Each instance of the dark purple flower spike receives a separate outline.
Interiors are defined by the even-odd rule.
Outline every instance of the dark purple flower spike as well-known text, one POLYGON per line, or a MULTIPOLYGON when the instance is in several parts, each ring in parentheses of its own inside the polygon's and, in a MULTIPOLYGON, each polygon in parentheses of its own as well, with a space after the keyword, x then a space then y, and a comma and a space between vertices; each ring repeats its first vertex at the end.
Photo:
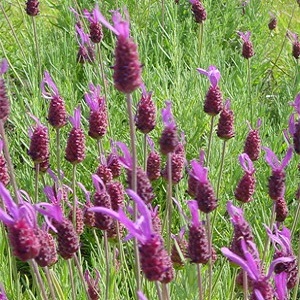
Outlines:
POLYGON ((231 100, 227 99, 222 110, 220 114, 220 116, 217 129, 217 136, 223 140, 227 140, 233 138, 235 134, 234 129, 234 114, 232 110, 230 108, 230 101, 231 100))
POLYGON ((95 52, 94 47, 91 43, 88 35, 84 32, 82 28, 77 25, 75 25, 76 33, 77 31, 79 48, 77 55, 77 62, 82 63, 93 63, 95 60, 95 52))
POLYGON ((62 127, 66 125, 67 121, 67 115, 65 107, 65 103, 63 99, 59 93, 58 89, 51 77, 49 73, 46 70, 44 73, 44 77, 41 83, 41 87, 42 95, 45 99, 49 99, 50 103, 48 113, 48 121, 50 125, 57 129, 62 127))
POLYGON ((220 71, 214 66, 212 65, 213 66, 209 66, 208 70, 203 69, 201 68, 197 68, 197 71, 201 74, 207 76, 210 82, 210 86, 208 92, 207 92, 204 104, 204 112, 212 116, 219 114, 222 109, 222 103, 223 101, 222 94, 218 85, 219 81, 221 77, 220 71))
POLYGON ((86 200, 83 211, 83 221, 86 226, 90 227, 94 227, 95 225, 95 214, 87 209, 93 207, 93 204, 90 199, 90 192, 86 190, 86 189, 82 183, 78 182, 78 185, 84 193, 85 195, 86 200))
POLYGON ((298 34, 294 33, 289 30, 287 32, 287 36, 290 40, 292 43, 293 47, 292 52, 292 54, 297 60, 300 56, 300 43, 299 39, 298 34))
MULTIPOLYGON (((147 204, 151 202, 154 198, 155 197, 151 183, 145 172, 141 167, 137 167, 137 193, 143 200, 147 204)), ((131 178, 132 174, 132 159, 129 150, 125 144, 120 142, 115 143, 120 149, 123 153, 124 157, 120 156, 119 159, 121 163, 127 170, 127 177, 126 181, 130 188, 131 186, 131 182, 132 182, 131 178)))
POLYGON ((152 99, 152 92, 147 92, 144 83, 142 83, 141 86, 142 92, 142 96, 140 100, 137 105, 135 119, 135 124, 138 130, 140 130, 142 133, 147 134, 155 128, 156 122, 156 108, 154 103, 152 99))
POLYGON ((188 205, 191 213, 192 218, 191 219, 191 223, 189 227, 188 252, 189 257, 192 263, 202 264, 206 264, 209 260, 210 256, 209 249, 209 242, 207 238, 205 228, 199 218, 199 214, 197 201, 191 200, 193 201, 188 201, 188 205))
POLYGON ((0 182, 5 186, 7 186, 10 180, 9 172, 8 172, 6 160, 3 154, 2 154, 4 143, 0 138, 0 182))
POLYGON ((117 212, 105 208, 97 207, 91 208, 90 210, 98 213, 105 213, 121 222, 128 230, 131 237, 137 238, 139 245, 141 268, 144 273, 146 278, 150 281, 159 281, 165 283, 170 282, 174 276, 174 272, 171 261, 164 247, 162 237, 153 230, 150 212, 143 200, 132 190, 127 190, 127 194, 136 202, 139 213, 139 218, 135 223, 129 219, 121 209, 117 212))
POLYGON ((245 203, 249 202, 253 200, 252 195, 254 194, 256 181, 254 175, 255 170, 254 167, 253 163, 249 157, 248 154, 244 153, 240 155, 239 156, 239 161, 241 166, 245 172, 245 173, 242 178, 239 182, 236 188, 235 193, 235 198, 240 201, 244 203, 245 203))
POLYGON ((189 0, 192 5, 192 7, 191 9, 194 15, 195 21, 197 23, 202 23, 206 20, 207 16, 206 10, 205 9, 201 1, 199 0, 189 0))
POLYGON ((84 278, 87 284, 88 290, 88 292, 90 300, 96 300, 100 299, 99 280, 100 282, 100 273, 96 268, 95 270, 96 275, 95 279, 91 277, 90 273, 87 269, 84 273, 84 278))
POLYGON ((22 202, 18 205, 14 202, 9 192, 1 182, 0 184, 0 195, 4 204, 6 211, 0 208, 0 220, 7 226, 8 232, 8 238, 13 254, 21 260, 24 261, 35 258, 39 254, 40 248, 40 243, 36 233, 37 226, 36 222, 36 218, 34 210, 30 204, 25 202, 22 202))
POLYGON ((10 103, 7 94, 6 89, 5 82, 3 78, 3 74, 4 74, 7 72, 8 68, 8 63, 6 59, 3 59, 0 63, 0 120, 4 122, 5 122, 10 112, 10 103))
POLYGON ((279 199, 284 198, 285 188, 285 177, 286 175, 284 169, 288 164, 292 157, 293 152, 293 148, 290 146, 288 149, 286 154, 281 163, 280 162, 274 152, 270 149, 266 147, 263 147, 263 149, 266 153, 265 158, 266 162, 268 163, 272 170, 272 174, 269 178, 268 189, 269 187, 269 195, 271 199, 275 201, 279 199))
POLYGON ((186 258, 189 258, 188 249, 188 243, 184 236, 185 232, 186 231, 183 227, 177 235, 171 235, 174 241, 174 243, 171 250, 171 258, 173 265, 175 269, 180 269, 184 267, 186 258))
POLYGON ((101 24, 100 20, 101 18, 98 4, 96 4, 95 7, 91 13, 87 10, 84 10, 84 15, 88 20, 90 24, 89 28, 90 30, 90 38, 93 43, 100 43, 103 38, 102 24, 101 24))
POLYGON ((128 94, 132 92, 138 88, 142 84, 141 75, 141 63, 139 62, 139 58, 137 50, 137 45, 133 41, 133 40, 130 36, 130 28, 128 12, 125 10, 126 20, 122 19, 121 15, 118 11, 114 11, 112 16, 113 26, 105 19, 103 15, 99 11, 99 19, 101 23, 117 35, 117 44, 115 50, 115 64, 113 68, 114 72, 113 76, 115 87, 121 92, 128 94))
POLYGON ((26 2, 26 6, 25 10, 28 15, 33 17, 34 16, 38 15, 39 11, 39 1, 37 0, 29 0, 26 2))
POLYGON ((251 41, 250 40, 251 32, 249 31, 243 32, 237 31, 238 35, 240 36, 243 41, 242 56, 247 59, 251 58, 254 54, 253 45, 251 41))
POLYGON ((261 125, 261 119, 258 119, 257 123, 257 127, 254 129, 253 129, 248 121, 247 122, 249 129, 249 131, 245 141, 244 149, 244 153, 248 154, 248 155, 252 161, 256 161, 259 158, 261 150, 261 139, 259 133, 259 129, 261 125))
POLYGON ((85 138, 84 133, 80 126, 81 112, 79 105, 74 111, 74 116, 69 116, 69 120, 73 127, 70 132, 68 137, 67 144, 65 152, 65 156, 66 160, 73 164, 77 164, 83 161, 85 157, 85 138))
POLYGON ((300 154, 300 92, 295 98, 294 102, 290 103, 294 108, 298 116, 296 121, 295 119, 295 115, 294 113, 292 114, 291 115, 289 119, 289 132, 293 139, 293 143, 294 149, 297 154, 300 154))
POLYGON ((195 160, 192 160, 191 162, 192 172, 191 170, 191 175, 198 181, 196 191, 196 199, 198 204, 199 210, 205 213, 209 213, 216 209, 217 205, 217 200, 212 186, 209 180, 208 179, 208 168, 203 166, 204 165, 195 160))
POLYGON ((155 146, 153 141, 148 135, 147 137, 147 141, 149 145, 150 149, 150 152, 147 158, 147 175, 150 181, 153 181, 158 179, 161 175, 161 158, 160 154, 156 151, 155 150, 155 146))
POLYGON ((162 118, 164 125, 164 129, 161 136, 160 141, 159 139, 160 149, 161 153, 165 155, 174 151, 177 146, 179 142, 177 131, 177 127, 173 116, 171 108, 172 108, 172 104, 171 101, 166 101, 166 108, 162 109, 162 118))
POLYGON ((268 25, 268 27, 270 30, 274 30, 277 26, 277 19, 275 15, 271 12, 269 12, 270 18, 268 25))
POLYGON ((89 122, 89 128, 88 135, 95 139, 99 139, 103 137, 107 132, 108 122, 107 110, 105 98, 100 95, 101 90, 100 85, 96 86, 90 83, 89 87, 90 91, 84 95, 85 100, 90 109, 89 122))

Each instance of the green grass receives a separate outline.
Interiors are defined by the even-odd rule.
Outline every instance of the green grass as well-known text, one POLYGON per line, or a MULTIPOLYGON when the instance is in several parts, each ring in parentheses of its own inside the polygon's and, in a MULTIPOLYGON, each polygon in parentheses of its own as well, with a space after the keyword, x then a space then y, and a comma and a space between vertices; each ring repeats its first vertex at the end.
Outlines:
MULTIPOLYGON (((165 2, 164 27, 161 21, 161 1, 150 0, 140 1, 129 0, 119 1, 99 1, 101 11, 110 20, 110 10, 126 6, 130 15, 132 36, 138 45, 140 60, 143 65, 143 80, 148 90, 153 90, 158 112, 158 125, 150 135, 157 142, 163 129, 160 113, 166 99, 172 100, 174 114, 179 130, 185 132, 187 161, 198 157, 199 149, 207 150, 210 119, 203 111, 203 103, 209 84, 207 79, 196 71, 197 67, 206 68, 210 65, 216 65, 222 76, 220 84, 224 99, 231 98, 231 107, 235 114, 235 124, 236 136, 227 143, 226 153, 213 240, 219 258, 214 267, 214 278, 216 282, 212 299, 229 299, 234 270, 222 256, 219 249, 230 244, 232 233, 232 226, 224 214, 226 201, 234 198, 235 187, 242 174, 242 170, 238 163, 238 155, 242 153, 245 139, 248 129, 246 121, 250 119, 249 100, 253 108, 255 124, 258 118, 262 118, 261 135, 263 145, 271 148, 281 159, 287 148, 282 132, 288 125, 288 117, 294 111, 289 104, 300 90, 299 66, 291 54, 291 43, 285 37, 287 28, 300 34, 299 8, 295 0, 267 1, 251 0, 243 16, 238 0, 226 1, 203 0, 208 16, 204 24, 204 36, 202 54, 199 58, 198 37, 198 25, 194 22, 188 1, 179 0, 179 6, 170 0, 165 2), (241 42, 237 32, 251 30, 255 54, 251 61, 252 86, 250 100, 247 85, 247 63, 241 55, 241 42), (270 33, 267 27, 270 10, 278 17, 278 28, 270 33), (294 16, 288 27, 293 12, 294 16)), ((46 125, 47 103, 41 96, 40 83, 36 59, 31 18, 25 14, 23 0, 5 1, 0 2, 6 13, 9 23, 0 9, 0 56, 8 59, 11 68, 5 76, 11 105, 11 114, 6 124, 11 155, 19 188, 24 189, 33 197, 34 193, 34 175, 32 162, 27 153, 29 146, 28 128, 34 123, 26 113, 31 112, 46 125)), ((35 17, 42 65, 42 70, 48 70, 65 100, 68 113, 72 114, 75 107, 80 103, 83 113, 82 124, 87 134, 88 108, 83 98, 90 82, 102 84, 99 65, 80 65, 76 63, 77 44, 74 26, 75 18, 69 10, 70 6, 76 7, 72 1, 47 1, 41 1, 39 16, 35 17)), ((103 141, 105 149, 108 153, 110 138, 129 144, 128 121, 125 97, 114 88, 112 79, 114 59, 115 36, 104 28, 104 39, 101 45, 105 73, 108 83, 108 103, 111 126, 109 133, 103 141)), ((271 171, 262 156, 255 164, 257 184, 253 202, 245 206, 246 216, 254 231, 258 247, 262 252, 266 235, 262 224, 269 224, 271 204, 267 191, 267 180, 271 171)), ((2 228, 0 243, 0 280, 5 287, 9 299, 40 299, 27 287, 32 284, 29 278, 27 265, 18 266, 18 280, 12 277, 13 260, 2 228)), ((131 267, 134 262, 131 242, 125 242, 124 249, 129 270, 112 270, 111 299, 131 299, 135 284, 131 267)), ((174 281, 170 284, 171 299, 197 299, 196 267, 188 263, 184 270, 178 271, 174 281)), ((96 246, 93 234, 87 230, 82 239, 83 267, 98 268, 101 274, 100 288, 103 299, 105 287, 105 267, 103 251, 96 246)), ((290 213, 284 224, 290 228, 298 204, 294 195, 299 182, 297 166, 300 160, 295 154, 287 169, 286 198, 290 213)), ((77 167, 77 180, 85 184, 88 190, 93 190, 90 174, 95 172, 98 164, 96 142, 87 136, 87 153, 85 161, 77 167)), ((209 177, 216 188, 223 142, 214 135, 209 170, 209 177)), ((52 268, 66 299, 72 299, 66 263, 61 260, 52 268)), ((187 213, 187 174, 173 191, 187 213)), ((157 196, 154 202, 165 208, 166 184, 162 179, 153 185, 157 196)), ((174 216, 173 232, 177 233, 186 222, 176 210, 174 216)), ((49 127, 51 142, 51 166, 55 169, 55 131, 49 127)), ((63 159, 62 168, 65 174, 65 183, 71 185, 72 167, 63 159)), ((144 291, 149 299, 157 299, 154 284, 146 283, 144 291)), ((61 156, 63 157, 70 124, 62 129, 61 156)), ((142 163, 142 135, 137 133, 139 162, 142 163)), ((95 1, 78 0, 80 7, 92 9, 95 1)), ((76 283, 79 294, 78 299, 86 299, 78 276, 76 283)), ((293 241, 295 252, 300 229, 298 223, 293 241)), ((134 104, 138 102, 140 95, 138 91, 133 94, 134 104)), ((41 183, 39 199, 45 201, 41 183)), ((242 299, 242 294, 237 291, 233 299, 242 299)), ((84 195, 78 190, 80 202, 84 202, 84 195)), ((45 176, 46 183, 51 184, 50 178, 45 176)), ((203 271, 207 271, 207 266, 203 266, 203 271)))

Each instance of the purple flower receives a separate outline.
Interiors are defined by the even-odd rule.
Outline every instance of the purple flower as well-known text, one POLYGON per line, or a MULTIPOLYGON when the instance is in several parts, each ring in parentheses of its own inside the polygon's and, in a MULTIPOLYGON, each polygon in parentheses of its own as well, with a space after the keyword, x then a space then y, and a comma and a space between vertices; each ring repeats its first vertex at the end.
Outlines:
POLYGON ((2 75, 7 72, 9 66, 7 60, 5 59, 3 59, 0 64, 0 75, 2 75))
POLYGON ((95 270, 96 275, 95 279, 91 277, 90 273, 87 269, 84 273, 84 278, 87 284, 88 288, 88 293, 91 300, 95 300, 100 298, 100 293, 98 285, 99 283, 100 277, 100 273, 96 268, 95 270))
POLYGON ((201 74, 207 76, 210 82, 211 86, 215 88, 218 84, 219 81, 221 77, 220 71, 214 66, 212 65, 210 66, 209 66, 207 70, 201 68, 197 68, 197 71, 201 74))
POLYGON ((246 31, 245 33, 240 31, 237 31, 238 35, 242 38, 243 42, 245 42, 245 43, 250 41, 251 33, 250 31, 246 31))
POLYGON ((85 63, 86 62, 90 63, 94 62, 95 58, 94 48, 90 41, 89 36, 89 35, 84 32, 82 28, 77 25, 75 25, 75 27, 79 40, 78 38, 79 48, 77 56, 77 62, 81 63, 85 63))
POLYGON ((292 51, 292 55, 297 59, 299 58, 300 54, 300 43, 298 34, 294 33, 289 30, 287 32, 287 36, 290 40, 292 43, 293 47, 292 51))
POLYGON ((242 38, 243 42, 242 55, 244 58, 248 59, 254 55, 254 52, 252 42, 250 40, 251 32, 249 31, 245 32, 245 33, 238 31, 238 35, 242 38))
POLYGON ((3 286, 0 282, 0 300, 8 300, 3 286))
POLYGON ((273 171, 283 171, 284 169, 288 164, 292 157, 293 151, 292 147, 289 147, 286 154, 281 163, 280 162, 275 154, 271 149, 267 147, 263 147, 263 149, 266 153, 265 159, 267 163, 268 163, 272 170, 273 171))

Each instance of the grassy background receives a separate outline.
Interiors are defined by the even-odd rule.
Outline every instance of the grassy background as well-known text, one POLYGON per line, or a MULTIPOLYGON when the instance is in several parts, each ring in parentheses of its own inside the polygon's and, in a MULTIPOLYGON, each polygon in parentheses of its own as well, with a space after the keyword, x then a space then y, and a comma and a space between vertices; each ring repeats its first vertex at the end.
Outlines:
MULTIPOLYGON (((200 148, 207 149, 210 119, 203 111, 203 102, 209 85, 207 79, 196 71, 197 67, 206 68, 210 65, 217 65, 222 75, 220 85, 224 98, 230 98, 235 117, 236 136, 227 145, 214 238, 216 250, 229 244, 232 230, 229 220, 223 218, 226 200, 233 199, 234 188, 242 174, 237 158, 243 150, 244 142, 248 129, 246 121, 250 119, 249 101, 253 107, 255 123, 258 118, 262 118, 261 135, 263 145, 270 147, 282 158, 287 148, 281 132, 287 127, 289 115, 294 111, 289 105, 299 91, 299 67, 291 54, 291 43, 285 37, 287 29, 300 33, 300 9, 295 1, 267 1, 251 0, 243 15, 239 1, 204 1, 208 16, 204 24, 204 37, 201 57, 199 56, 198 25, 194 22, 188 1, 180 0, 178 6, 171 0, 165 1, 164 20, 162 25, 161 1, 148 0, 142 1, 125 0, 121 1, 100 1, 100 9, 110 21, 110 10, 126 6, 130 14, 131 24, 131 33, 138 45, 140 57, 143 67, 143 79, 148 90, 153 90, 158 112, 164 105, 164 101, 171 98, 173 105, 173 112, 180 130, 184 132, 187 140, 186 151, 188 160, 196 158, 200 148), (250 98, 247 87, 247 63, 241 55, 241 42, 237 32, 251 30, 255 54, 251 61, 252 88, 250 98), (269 10, 278 17, 278 28, 272 32, 268 30, 269 10)), ((10 66, 6 79, 12 108, 10 118, 7 123, 11 151, 19 187, 33 195, 34 175, 30 158, 27 154, 29 144, 28 129, 33 122, 26 113, 31 112, 46 124, 47 102, 41 98, 40 81, 35 53, 32 24, 32 19, 25 14, 23 0, 1 0, 6 16, 0 10, 0 56, 8 59, 10 66)), ((99 65, 77 65, 76 58, 78 48, 74 26, 75 18, 68 8, 76 4, 70 1, 41 1, 39 14, 36 18, 39 48, 43 71, 48 69, 66 102, 67 110, 71 115, 76 105, 81 104, 84 117, 82 123, 87 132, 88 109, 82 95, 87 91, 89 82, 102 83, 99 65)), ((115 36, 104 28, 104 38, 101 48, 104 66, 108 84, 108 103, 111 123, 110 132, 104 142, 107 152, 109 148, 109 138, 129 142, 125 97, 113 88, 111 67, 114 63, 115 36)), ((257 183, 255 200, 246 207, 246 215, 254 230, 259 248, 263 248, 265 234, 262 224, 268 224, 272 203, 267 194, 267 179, 270 173, 269 167, 262 158, 255 164, 257 183)), ((28 289, 23 289, 31 283, 23 274, 21 283, 14 280, 7 268, 7 261, 11 262, 5 239, 0 240, 0 277, 11 299, 35 299, 28 289)), ((197 299, 197 293, 195 266, 188 264, 184 270, 178 272, 175 281, 171 285, 172 299, 197 299)), ((228 299, 234 270, 220 254, 214 269, 215 290, 213 299, 228 299)), ((297 204, 294 196, 299 180, 297 170, 298 159, 295 155, 287 170, 287 181, 286 199, 289 205, 290 214, 284 224, 291 227, 297 204)), ((96 169, 98 163, 96 146, 93 140, 87 136, 87 158, 78 168, 77 179, 92 190, 90 176, 96 169)), ((88 231, 83 238, 85 263, 101 270, 103 282, 105 269, 102 250, 95 247, 93 235, 88 231)), ((115 295, 110 299, 130 299, 130 286, 134 286, 132 277, 117 271, 111 288, 115 295)), ((218 180, 222 142, 214 135, 209 176, 215 187, 218 180)), ((67 300, 70 290, 65 262, 61 262, 53 268, 67 300)), ((176 196, 185 208, 187 175, 174 191, 176 196)), ((157 197, 155 202, 164 207, 166 183, 159 181, 155 186, 157 197)), ((51 163, 55 168, 55 132, 49 127, 51 138, 51 163)), ((65 182, 70 184, 72 167, 64 160, 61 166, 65 173, 65 182)), ((161 134, 162 125, 159 112, 157 128, 150 135, 156 142, 161 134)), ((175 212, 173 232, 178 231, 185 221, 175 212)), ((77 0, 81 8, 93 9, 94 1, 77 0)), ((70 126, 63 127, 62 156, 70 126)), ((142 135, 138 134, 139 160, 142 164, 142 135)), ((146 294, 152 299, 155 292, 152 284, 147 284, 146 294)), ((133 94, 135 104, 139 100, 140 91, 133 94)), ((125 245, 125 251, 131 252, 131 246, 125 245)), ((50 179, 46 177, 46 182, 50 184, 50 179)), ((41 201, 45 197, 40 192, 41 201)))

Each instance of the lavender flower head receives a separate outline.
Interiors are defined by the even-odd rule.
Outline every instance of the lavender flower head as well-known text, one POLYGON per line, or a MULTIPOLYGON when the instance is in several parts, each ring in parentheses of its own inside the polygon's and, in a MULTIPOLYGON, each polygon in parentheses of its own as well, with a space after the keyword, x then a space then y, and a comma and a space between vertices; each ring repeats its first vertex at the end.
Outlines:
POLYGON ((272 170, 272 174, 269 178, 269 182, 268 186, 269 190, 269 195, 272 200, 277 200, 284 197, 285 189, 285 173, 284 169, 288 164, 292 157, 293 152, 293 148, 290 146, 288 149, 286 154, 281 163, 280 162, 274 152, 270 149, 266 147, 263 147, 263 149, 266 153, 265 158, 266 162, 268 163, 272 170))
POLYGON ((159 139, 160 149, 161 153, 165 155, 174 151, 177 146, 179 142, 177 131, 177 127, 173 116, 171 108, 172 108, 172 104, 171 101, 166 101, 166 108, 162 109, 162 119, 165 127, 162 133, 160 140, 159 139))
MULTIPOLYGON (((155 197, 151 183, 146 173, 141 167, 137 167, 137 194, 142 198, 145 203, 150 203, 154 198, 155 197)), ((119 159, 121 163, 127 170, 127 176, 126 180, 129 186, 130 187, 131 187, 132 166, 132 158, 129 150, 126 145, 120 142, 115 143, 120 149, 123 153, 124 156, 120 156, 119 159)))
POLYGON ((233 138, 235 134, 234 129, 234 114, 232 110, 230 108, 230 99, 227 99, 222 110, 220 114, 220 116, 217 129, 217 136, 223 140, 227 140, 233 138))
POLYGON ((240 36, 243 41, 242 56, 247 59, 251 58, 254 54, 253 45, 251 41, 250 40, 251 32, 249 31, 244 32, 238 31, 238 35, 240 36))
POLYGON ((88 133, 92 138, 99 139, 103 137, 106 134, 108 125, 107 109, 106 107, 105 98, 100 95, 101 89, 100 85, 95 86, 91 83, 89 86, 90 91, 84 95, 85 100, 90 109, 89 124, 89 131, 88 133))
POLYGON ((223 102, 222 94, 218 85, 219 81, 221 77, 220 71, 214 66, 212 65, 206 70, 201 68, 197 68, 197 71, 201 74, 207 76, 210 82, 210 86, 208 92, 207 92, 204 104, 204 112, 212 116, 219 114, 222 109, 222 100, 223 102))
POLYGON ((98 300, 100 297, 99 285, 100 277, 100 273, 96 268, 95 271, 96 275, 95 279, 91 277, 90 273, 87 269, 84 273, 84 278, 87 284, 88 288, 88 292, 90 299, 91 300, 98 300))
POLYGON ((294 33, 289 30, 287 32, 287 36, 290 40, 292 43, 293 47, 292 52, 292 54, 297 60, 300 56, 300 43, 299 39, 298 34, 294 33))
POLYGON ((294 112, 293 115, 292 113, 289 119, 289 132, 293 139, 293 143, 294 149, 297 154, 300 154, 300 117, 299 119, 300 113, 300 92, 295 98, 294 102, 290 103, 294 108, 296 112, 298 115, 298 119, 299 120, 295 121, 295 116, 294 112))
POLYGON ((243 152, 248 154, 248 155, 252 161, 254 161, 258 160, 260 155, 261 149, 261 139, 259 133, 259 129, 261 125, 261 119, 258 119, 257 123, 257 127, 254 129, 252 128, 250 123, 247 120, 248 128, 249 126, 249 131, 245 141, 244 150, 243 152))
POLYGON ((254 177, 254 173, 255 171, 254 166, 252 161, 246 153, 242 153, 244 154, 239 155, 239 161, 241 166, 245 172, 245 173, 242 178, 239 182, 236 188, 235 193, 235 197, 236 199, 245 203, 252 201, 252 196, 255 190, 255 185, 256 181, 254 177))
POLYGON ((9 192, 1 182, 0 185, 0 195, 6 210, 0 209, 0 220, 7 226, 8 232, 8 238, 13 254, 21 260, 24 261, 35 258, 39 254, 40 248, 40 243, 36 233, 37 224, 35 212, 30 204, 25 202, 22 202, 18 205, 14 202, 9 192))
POLYGON ((203 166, 203 165, 196 160, 192 160, 191 163, 192 171, 191 173, 198 182, 196 190, 196 199, 198 204, 199 210, 205 213, 209 213, 213 211, 217 206, 217 200, 212 186, 209 180, 208 179, 208 168, 203 166))
POLYGON ((37 0, 29 0, 26 2, 26 6, 25 10, 28 15, 34 17, 32 16, 36 16, 39 12, 39 1, 37 0))
POLYGON ((190 0, 188 1, 192 4, 192 8, 191 9, 194 15, 195 21, 195 22, 200 24, 207 19, 207 15, 206 11, 201 1, 199 0, 190 0))
POLYGON ((46 70, 44 73, 44 77, 41 83, 41 87, 42 95, 45 99, 49 99, 50 100, 50 104, 48 112, 48 121, 50 125, 57 129, 63 127, 67 122, 67 115, 63 98, 60 95, 58 89, 50 75, 46 70), (47 92, 46 90, 46 85, 48 90, 47 92))
POLYGON ((90 38, 93 43, 100 43, 103 38, 103 35, 102 26, 100 22, 101 17, 98 4, 96 4, 95 7, 91 13, 87 10, 84 10, 84 15, 88 20, 90 24, 89 28, 90 30, 90 38))
POLYGON ((6 160, 3 154, 2 153, 4 144, 3 140, 0 139, 0 182, 5 186, 7 186, 10 180, 10 176, 8 171, 7 166, 6 160))
POLYGON ((10 103, 8 99, 6 89, 5 82, 3 78, 3 74, 4 74, 7 72, 8 68, 8 63, 6 59, 3 59, 0 63, 0 121, 1 119, 4 123, 5 122, 10 112, 10 103))
POLYGON ((69 116, 69 120, 73 127, 70 132, 68 137, 65 155, 66 160, 67 160, 73 164, 75 164, 79 163, 83 161, 85 157, 85 138, 84 133, 80 126, 81 115, 81 111, 79 105, 74 111, 74 116, 69 116))
POLYGON ((250 299, 257 300, 270 300, 274 299, 274 291, 272 286, 269 280, 272 275, 277 264, 291 261, 291 258, 283 257, 273 260, 271 264, 267 275, 264 274, 259 266, 260 264, 257 263, 257 258, 251 253, 258 253, 256 246, 253 242, 246 244, 245 240, 242 237, 241 241, 241 245, 243 253, 243 257, 237 255, 225 247, 221 248, 221 252, 232 262, 239 265, 247 274, 252 282, 252 294, 250 295, 250 299))
POLYGON ((78 36, 78 40, 79 48, 77 56, 77 62, 82 63, 82 64, 87 62, 88 63, 93 63, 95 60, 95 52, 94 47, 91 43, 88 35, 84 32, 82 28, 77 25, 75 25, 75 28, 78 36))
POLYGON ((121 15, 118 11, 114 11, 112 16, 113 26, 105 19, 103 15, 99 11, 99 19, 101 23, 117 35, 117 44, 115 50, 115 66, 113 67, 114 71, 113 77, 115 86, 119 91, 127 94, 132 92, 138 88, 142 84, 141 75, 141 63, 139 62, 139 58, 137 50, 137 45, 135 44, 130 36, 130 31, 129 16, 127 11, 125 9, 126 20, 122 19, 121 15))
POLYGON ((150 281, 159 281, 165 283, 170 282, 174 276, 174 272, 171 261, 164 247, 162 237, 153 230, 150 210, 147 207, 143 200, 132 190, 127 190, 127 194, 136 202, 139 214, 139 218, 135 223, 127 217, 122 209, 117 212, 112 210, 100 207, 96 207, 89 209, 92 211, 107 214, 121 222, 128 229, 130 238, 133 237, 137 238, 139 245, 140 258, 141 268, 144 273, 146 278, 150 281))
POLYGON ((0 283, 0 300, 8 300, 7 296, 6 295, 3 285, 0 283))
POLYGON ((155 151, 154 144, 153 140, 147 135, 147 141, 149 145, 150 149, 150 152, 147 158, 147 175, 150 181, 152 181, 156 180, 160 177, 161 173, 160 171, 161 167, 161 158, 159 153, 155 151))

